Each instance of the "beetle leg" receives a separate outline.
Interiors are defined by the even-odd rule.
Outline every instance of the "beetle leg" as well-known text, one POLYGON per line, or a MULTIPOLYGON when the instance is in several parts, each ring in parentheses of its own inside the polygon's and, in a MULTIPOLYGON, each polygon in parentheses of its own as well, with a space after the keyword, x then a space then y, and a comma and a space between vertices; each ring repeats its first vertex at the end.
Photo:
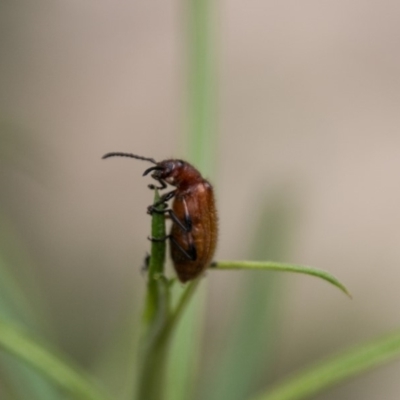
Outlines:
POLYGON ((160 202, 162 202, 163 203, 168 201, 176 195, 176 190, 173 190, 173 191, 166 193, 161 196, 160 202))
POLYGON ((176 190, 173 190, 173 191, 166 193, 165 194, 161 196, 160 200, 153 204, 149 206, 148 206, 147 210, 148 214, 152 214, 153 212, 160 213, 164 213, 168 211, 166 210, 158 210, 157 207, 164 204, 176 195, 176 190))
POLYGON ((176 193, 176 190, 168 193, 162 196, 160 200, 154 204, 148 207, 148 214, 156 213, 161 214, 166 214, 185 232, 190 232, 192 229, 192 219, 186 207, 185 209, 184 222, 181 221, 176 215, 172 209, 168 209, 160 210, 155 207, 159 206, 174 197, 176 193))
POLYGON ((169 209, 171 210, 167 210, 169 215, 173 221, 175 223, 185 232, 187 233, 191 231, 192 229, 192 221, 189 215, 185 215, 185 224, 179 219, 173 211, 173 210, 169 209))
POLYGON ((162 242, 168 239, 170 239, 174 244, 189 260, 194 261, 197 259, 197 251, 195 246, 192 242, 189 246, 189 249, 187 250, 182 247, 171 235, 167 235, 161 238, 156 238, 149 236, 147 239, 153 242, 162 242))
POLYGON ((182 223, 176 215, 172 209, 167 209, 163 210, 155 209, 151 206, 149 206, 148 213, 168 214, 169 215, 165 217, 170 217, 173 221, 175 223, 185 232, 190 232, 192 228, 192 225, 190 217, 188 218, 185 217, 185 221, 187 224, 187 226, 182 223))
MULTIPOLYGON (((186 233, 191 232, 193 223, 192 224, 192 219, 188 211, 186 204, 186 202, 184 202, 185 207, 184 216, 184 221, 181 221, 176 215, 172 209, 157 210, 154 206, 158 204, 156 203, 155 205, 151 206, 148 207, 148 213, 152 214, 152 212, 168 214, 169 216, 173 221, 175 223, 186 233)), ((173 197, 176 193, 176 191, 172 191, 174 192, 167 193, 165 196, 166 201, 173 197)))
POLYGON ((162 210, 154 209, 150 211, 161 214, 163 213, 169 215, 166 217, 170 217, 173 221, 175 223, 185 232, 190 232, 192 229, 192 222, 190 216, 185 216, 185 221, 186 225, 178 218, 172 209, 168 209, 162 210))
POLYGON ((148 188, 152 190, 158 189, 161 190, 166 188, 167 186, 167 185, 163 179, 156 179, 159 183, 162 186, 155 186, 154 184, 150 184, 149 183, 148 188))
POLYGON ((170 239, 174 244, 189 260, 194 261, 197 259, 197 252, 196 247, 192 242, 189 246, 189 249, 187 250, 182 247, 171 235, 170 238, 170 239))
POLYGON ((153 242, 161 242, 166 241, 166 240, 171 238, 170 234, 165 236, 160 238, 156 238, 149 236, 148 235, 147 239, 153 242))
POLYGON ((143 261, 143 265, 141 267, 141 272, 143 273, 147 272, 149 268, 150 258, 150 254, 148 253, 146 253, 146 255, 143 261))

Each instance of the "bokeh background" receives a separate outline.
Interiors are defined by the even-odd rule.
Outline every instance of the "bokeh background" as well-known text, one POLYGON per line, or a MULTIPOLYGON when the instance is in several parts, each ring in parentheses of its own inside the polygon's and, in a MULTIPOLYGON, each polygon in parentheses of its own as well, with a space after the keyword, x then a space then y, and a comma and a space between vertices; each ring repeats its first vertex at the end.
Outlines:
MULTIPOLYGON (((349 287, 353 301, 322 281, 307 276, 214 271, 207 273, 207 315, 203 339, 205 347, 203 369, 212 369, 213 354, 235 328, 236 311, 249 275, 273 283, 275 324, 272 347, 268 381, 260 376, 259 388, 329 354, 399 327, 400 203, 400 4, 395 1, 319 1, 297 2, 221 0, 215 4, 214 48, 217 64, 217 164, 210 178, 214 182, 220 213, 220 239, 216 259, 258 259, 265 245, 269 250, 265 257, 317 267, 331 272, 349 287)), ((152 198, 141 175, 147 164, 127 159, 100 160, 108 151, 127 151, 160 159, 186 156, 184 143, 187 73, 187 50, 184 2, 81 1, 2 1, 0 7, 0 206, 3 267, 29 302, 18 311, 49 341, 60 346, 72 358, 107 381, 112 371, 123 371, 127 362, 125 345, 134 341, 130 334, 140 317, 145 281, 140 267, 148 248, 149 219, 145 211, 152 198)), ((398 399, 400 366, 397 362, 316 397, 320 399, 398 399)), ((3 295, 10 285, 2 278, 3 295)), ((248 331, 249 342, 255 333, 248 331)))

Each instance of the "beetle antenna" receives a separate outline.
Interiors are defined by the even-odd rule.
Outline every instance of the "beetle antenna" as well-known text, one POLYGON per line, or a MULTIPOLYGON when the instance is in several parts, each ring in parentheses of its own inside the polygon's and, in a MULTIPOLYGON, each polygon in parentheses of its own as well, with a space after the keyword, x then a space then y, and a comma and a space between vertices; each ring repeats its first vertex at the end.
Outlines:
POLYGON ((106 154, 101 158, 104 159, 116 156, 122 157, 126 157, 133 158, 145 161, 148 161, 154 164, 157 164, 157 162, 152 158, 145 157, 137 155, 131 153, 115 152, 111 152, 106 154))

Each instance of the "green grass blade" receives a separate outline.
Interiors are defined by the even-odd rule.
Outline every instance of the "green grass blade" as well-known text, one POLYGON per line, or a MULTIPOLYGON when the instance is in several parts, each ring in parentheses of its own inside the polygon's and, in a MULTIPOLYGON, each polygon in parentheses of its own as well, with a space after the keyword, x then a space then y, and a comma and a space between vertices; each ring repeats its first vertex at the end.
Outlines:
POLYGON ((297 400, 308 399, 312 396, 357 375, 379 366, 392 360, 396 357, 400 356, 400 331, 393 333, 356 347, 342 354, 327 360, 296 374, 271 390, 252 399, 253 400, 297 400))
POLYGON ((215 22, 215 3, 211 0, 190 0, 185 5, 186 9, 188 68, 188 74, 189 80, 188 84, 187 113, 187 130, 185 128, 188 159, 196 165, 207 178, 215 169, 216 147, 216 73, 214 51, 215 36, 214 32, 215 22))
MULTIPOLYGON (((185 153, 188 160, 196 166, 205 177, 209 178, 215 170, 217 147, 216 119, 217 115, 216 106, 216 73, 214 51, 215 37, 214 30, 216 26, 215 11, 216 3, 211 0, 188 0, 184 5, 186 29, 187 69, 188 80, 187 97, 183 103, 187 106, 185 111, 186 119, 185 135, 182 141, 185 145, 185 153)), ((168 384, 166 388, 166 400, 185 400, 192 397, 193 389, 198 375, 199 363, 201 352, 200 346, 206 296, 206 284, 202 284, 196 292, 196 296, 189 302, 185 312, 178 325, 174 336, 171 348, 171 357, 168 367, 168 384)), ((173 289, 173 297, 178 298, 182 295, 182 289, 176 285, 173 289)))
POLYGON ((88 400, 105 400, 110 398, 108 397, 86 378, 84 373, 80 371, 75 367, 64 361, 60 357, 53 354, 37 343, 18 327, 4 321, 0 321, 0 349, 22 360, 24 363, 33 367, 49 380, 63 390, 72 394, 75 399, 88 400))
POLYGON ((325 271, 305 266, 283 263, 267 261, 266 262, 248 261, 218 261, 212 265, 212 268, 223 270, 267 270, 300 273, 317 277, 327 281, 341 290, 350 297, 352 297, 345 286, 335 277, 325 271))

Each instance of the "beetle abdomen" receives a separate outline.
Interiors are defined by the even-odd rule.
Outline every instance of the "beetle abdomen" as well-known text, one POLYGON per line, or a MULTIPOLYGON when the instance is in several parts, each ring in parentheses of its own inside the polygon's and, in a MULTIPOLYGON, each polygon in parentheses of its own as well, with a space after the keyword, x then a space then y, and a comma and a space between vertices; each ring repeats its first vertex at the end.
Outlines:
POLYGON ((175 214, 184 225, 190 220, 191 229, 186 232, 174 222, 171 229, 171 255, 175 269, 180 281, 185 282, 193 279, 200 275, 210 263, 215 252, 217 237, 217 215, 215 205, 215 201, 212 186, 205 180, 176 195, 172 207, 175 214), (195 260, 188 257, 191 253, 195 255, 195 260), (194 248, 194 252, 190 251, 194 248))

